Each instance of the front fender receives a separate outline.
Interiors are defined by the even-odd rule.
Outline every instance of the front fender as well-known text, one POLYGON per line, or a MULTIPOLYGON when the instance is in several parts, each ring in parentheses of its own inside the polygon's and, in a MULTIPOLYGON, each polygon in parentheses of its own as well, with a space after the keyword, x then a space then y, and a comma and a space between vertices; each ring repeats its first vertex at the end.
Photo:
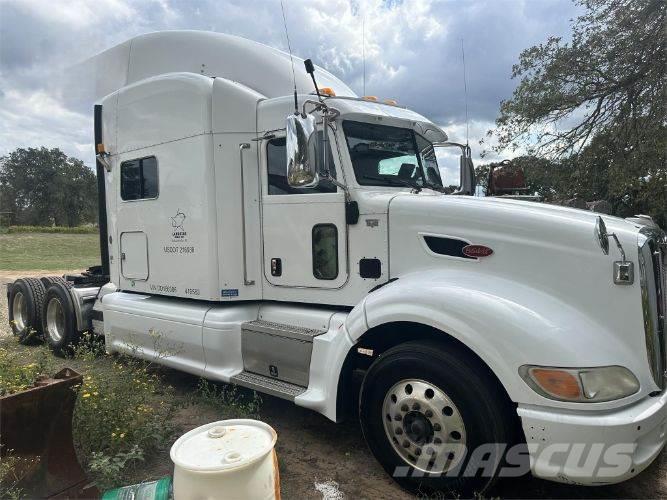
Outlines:
MULTIPOLYGON (((647 393, 647 384, 642 383, 642 390, 630 397, 613 402, 586 404, 557 402, 540 396, 527 386, 518 373, 519 366, 526 364, 566 367, 586 367, 612 365, 626 366, 636 374, 644 373, 641 364, 644 360, 641 353, 621 336, 611 334, 597 322, 593 314, 587 313, 542 291, 500 277, 474 272, 431 271, 407 274, 369 294, 361 304, 368 329, 392 322, 411 322, 427 325, 450 335, 464 344, 480 357, 496 375, 513 401, 517 403, 593 409, 614 408, 644 397, 647 393)), ((357 320, 354 328, 347 329, 355 344, 365 332, 357 320)))

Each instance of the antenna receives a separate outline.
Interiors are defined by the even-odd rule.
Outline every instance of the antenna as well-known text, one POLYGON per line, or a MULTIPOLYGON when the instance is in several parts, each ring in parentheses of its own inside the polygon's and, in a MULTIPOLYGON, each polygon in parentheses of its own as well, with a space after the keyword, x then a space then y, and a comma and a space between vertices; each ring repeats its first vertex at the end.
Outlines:
POLYGON ((465 60, 464 41, 461 37, 461 47, 462 55, 463 71, 464 93, 465 110, 466 130, 466 146, 469 147, 469 129, 468 106, 468 97, 467 86, 466 67, 465 60))
POLYGON ((287 25, 286 21, 284 5, 282 0, 280 0, 282 14, 284 26, 288 47, 290 59, 293 78, 294 92, 294 98, 295 114, 298 114, 298 103, 296 81, 295 76, 293 56, 292 55, 291 47, 287 25))
POLYGON ((366 93, 366 75, 365 52, 365 17, 366 16, 362 17, 362 50, 363 72, 363 94, 365 97, 366 93))

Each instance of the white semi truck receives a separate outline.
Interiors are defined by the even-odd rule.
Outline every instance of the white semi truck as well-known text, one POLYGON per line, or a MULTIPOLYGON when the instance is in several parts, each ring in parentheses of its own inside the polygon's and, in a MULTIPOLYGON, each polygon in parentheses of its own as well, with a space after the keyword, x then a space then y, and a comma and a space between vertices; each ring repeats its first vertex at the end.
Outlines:
POLYGON ((667 441, 665 233, 646 217, 623 219, 543 204, 474 196, 474 174, 468 148, 461 146, 459 185, 444 185, 437 163, 439 147, 456 147, 439 127, 416 112, 374 98, 358 96, 335 76, 295 58, 294 76, 289 55, 245 39, 207 32, 167 32, 138 36, 98 57, 98 89, 104 96, 95 107, 95 137, 100 205, 101 266, 76 276, 19 279, 8 287, 9 316, 16 334, 39 331, 56 351, 66 350, 86 329, 104 337, 107 351, 145 357, 183 371, 290 400, 336 421, 357 409, 365 439, 382 466, 406 488, 455 492, 465 495, 482 491, 518 457, 508 454, 490 464, 477 451, 492 443, 501 453, 522 442, 533 475, 557 481, 590 485, 616 483, 638 474, 654 460, 667 441), (596 449, 600 459, 581 467, 582 449, 590 456, 596 449))

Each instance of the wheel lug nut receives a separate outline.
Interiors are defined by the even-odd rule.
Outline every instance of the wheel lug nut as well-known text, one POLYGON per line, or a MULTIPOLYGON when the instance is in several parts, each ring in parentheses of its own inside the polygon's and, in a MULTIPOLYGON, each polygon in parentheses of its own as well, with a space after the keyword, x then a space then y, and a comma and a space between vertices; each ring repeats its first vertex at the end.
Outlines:
POLYGON ((410 444, 407 440, 404 440, 402 444, 403 447, 405 448, 409 448, 410 444))
POLYGON ((401 411, 405 412, 409 411, 409 408, 407 404, 403 404, 401 407, 401 411))
POLYGON ((402 419, 402 415, 398 414, 396 414, 394 418, 395 421, 401 421, 402 419))
POLYGON ((402 435, 403 431, 403 429, 399 427, 397 427, 395 433, 398 435, 402 435))
POLYGON ((434 431, 440 431, 441 429, 441 428, 440 424, 436 423, 433 426, 434 431))
POLYGON ((425 415, 427 418, 431 418, 433 416, 433 412, 431 410, 427 410, 425 411, 425 415))
POLYGON ((436 444, 441 444, 442 442, 442 440, 440 438, 436 437, 435 439, 434 437, 433 443, 436 444))
POLYGON ((420 407, 419 403, 414 403, 412 407, 413 410, 417 411, 421 408, 420 407))

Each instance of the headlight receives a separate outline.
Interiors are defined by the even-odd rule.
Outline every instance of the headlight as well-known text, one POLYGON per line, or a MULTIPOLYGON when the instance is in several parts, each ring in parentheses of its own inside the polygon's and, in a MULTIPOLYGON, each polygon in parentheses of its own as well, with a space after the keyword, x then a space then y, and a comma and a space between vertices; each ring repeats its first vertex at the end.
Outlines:
POLYGON ((632 372, 622 366, 615 366, 575 369, 524 365, 519 368, 519 374, 528 385, 538 393, 545 397, 556 400, 574 402, 601 402, 619 399, 629 396, 637 392, 640 387, 639 382, 632 372))

